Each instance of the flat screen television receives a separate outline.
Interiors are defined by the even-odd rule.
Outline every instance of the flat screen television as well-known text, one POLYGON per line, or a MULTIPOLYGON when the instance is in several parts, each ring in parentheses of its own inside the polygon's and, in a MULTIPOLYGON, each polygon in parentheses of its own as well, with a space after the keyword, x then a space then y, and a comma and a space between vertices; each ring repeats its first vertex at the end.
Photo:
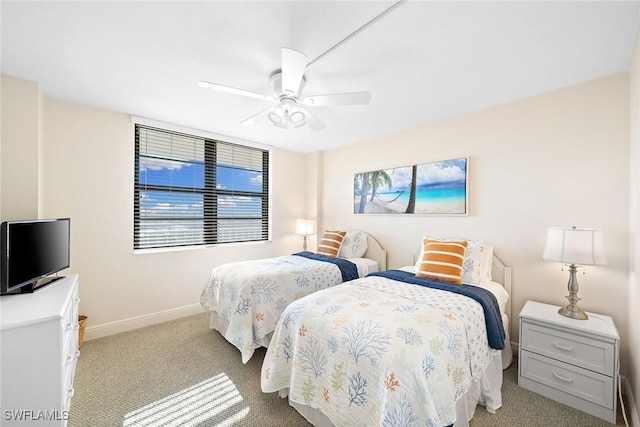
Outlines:
POLYGON ((1 295, 33 292, 55 281, 61 277, 48 277, 70 266, 70 218, 60 218, 58 219, 46 219, 3 222, 0 226, 0 291, 1 295))

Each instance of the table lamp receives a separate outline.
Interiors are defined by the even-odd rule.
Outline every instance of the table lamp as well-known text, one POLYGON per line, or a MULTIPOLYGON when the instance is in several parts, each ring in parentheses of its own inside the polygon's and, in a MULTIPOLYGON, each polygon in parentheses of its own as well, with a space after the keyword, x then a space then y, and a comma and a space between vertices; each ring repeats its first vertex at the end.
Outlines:
POLYGON ((303 236, 303 250, 307 251, 307 236, 315 234, 315 221, 310 219, 297 219, 296 223, 296 227, 295 234, 303 236))
POLYGON ((577 266, 606 264, 603 247, 603 229, 591 228, 574 228, 552 227, 547 229, 547 235, 546 244, 543 255, 544 259, 563 263, 569 266, 570 275, 568 285, 569 294, 566 298, 570 301, 568 305, 559 309, 558 313, 569 318, 584 320, 588 319, 587 314, 578 307, 577 303, 580 299, 578 295, 578 284, 576 276, 577 266))

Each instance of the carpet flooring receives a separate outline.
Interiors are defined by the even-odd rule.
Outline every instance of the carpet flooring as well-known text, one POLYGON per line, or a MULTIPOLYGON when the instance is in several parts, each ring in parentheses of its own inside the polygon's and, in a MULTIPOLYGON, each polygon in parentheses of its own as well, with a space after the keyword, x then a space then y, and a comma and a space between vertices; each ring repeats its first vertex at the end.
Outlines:
MULTIPOLYGON (((75 393, 71 403, 69 427, 164 426, 257 426, 263 427, 310 426, 303 418, 275 393, 265 394, 260 391, 260 370, 265 350, 260 348, 246 365, 242 365, 239 352, 215 331, 208 329, 208 313, 204 313, 111 336, 84 342, 78 362, 74 384, 75 393)), ((606 422, 523 389, 517 386, 517 363, 505 371, 503 386, 503 407, 494 414, 488 414, 483 407, 478 406, 470 427, 568 427, 613 426, 606 422)), ((625 426, 619 410, 617 426, 625 426)))

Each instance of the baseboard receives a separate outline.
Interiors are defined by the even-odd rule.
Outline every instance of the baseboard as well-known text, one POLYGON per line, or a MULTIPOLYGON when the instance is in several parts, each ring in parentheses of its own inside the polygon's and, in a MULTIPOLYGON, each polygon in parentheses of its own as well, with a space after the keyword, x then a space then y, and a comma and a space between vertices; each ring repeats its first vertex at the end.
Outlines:
POLYGON ((516 357, 517 358, 519 354, 519 344, 520 343, 511 341, 510 343, 514 357, 516 357))
POLYGON ((201 313, 204 311, 200 304, 191 305, 154 313, 149 314, 93 326, 87 327, 82 341, 86 341, 136 329, 147 326, 201 313))
POLYGON ((621 375, 621 389, 624 407, 630 427, 640 427, 640 419, 638 415, 638 411, 636 406, 635 401, 631 387, 627 378, 621 375))

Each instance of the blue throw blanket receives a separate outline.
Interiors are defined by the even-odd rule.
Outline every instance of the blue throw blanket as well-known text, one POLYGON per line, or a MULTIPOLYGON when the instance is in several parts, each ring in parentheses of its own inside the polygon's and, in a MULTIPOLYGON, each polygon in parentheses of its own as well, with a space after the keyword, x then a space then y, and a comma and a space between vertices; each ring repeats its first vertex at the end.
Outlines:
POLYGON ((348 260, 340 258, 335 258, 307 251, 304 251, 293 254, 294 255, 304 257, 311 259, 316 260, 333 263, 340 269, 342 276, 343 281, 348 281, 356 279, 359 277, 356 265, 348 260))
POLYGON ((445 281, 441 281, 430 279, 417 277, 412 273, 400 270, 388 270, 371 273, 367 276, 380 276, 394 280, 457 293, 471 298, 480 303, 483 308, 485 318, 488 340, 490 347, 497 350, 503 350, 505 345, 505 340, 506 336, 503 325, 498 303, 493 293, 483 288, 470 285, 465 285, 451 284, 445 281))

